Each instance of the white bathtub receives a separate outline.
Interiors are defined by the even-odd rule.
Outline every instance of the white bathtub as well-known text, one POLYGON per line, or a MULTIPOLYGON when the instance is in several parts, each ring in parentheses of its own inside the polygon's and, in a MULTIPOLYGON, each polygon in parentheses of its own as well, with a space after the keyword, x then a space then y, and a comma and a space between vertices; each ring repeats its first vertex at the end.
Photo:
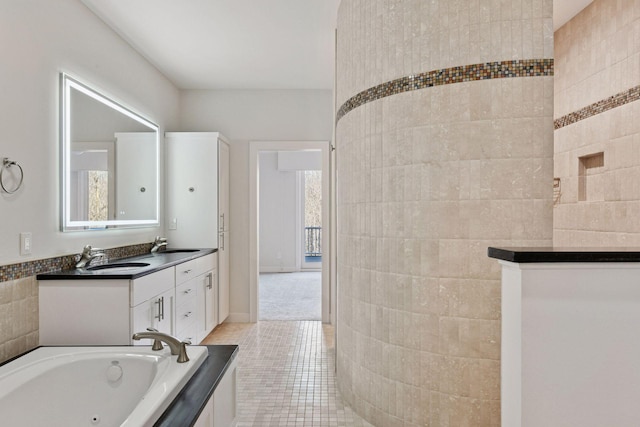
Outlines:
POLYGON ((27 426, 31 427, 120 426, 134 427, 151 426, 165 410, 207 356, 207 347, 191 346, 187 348, 190 361, 186 363, 176 363, 177 356, 171 356, 168 348, 158 352, 151 351, 150 347, 47 347, 39 348, 11 362, 0 367, 0 424, 15 427, 27 426))

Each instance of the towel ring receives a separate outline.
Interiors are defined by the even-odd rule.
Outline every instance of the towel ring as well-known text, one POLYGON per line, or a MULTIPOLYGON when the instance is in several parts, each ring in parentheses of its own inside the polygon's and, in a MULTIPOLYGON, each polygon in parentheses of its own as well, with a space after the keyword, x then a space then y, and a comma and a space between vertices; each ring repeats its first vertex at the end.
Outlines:
POLYGON ((6 157, 2 159, 2 166, 0 169, 0 186, 5 193, 11 194, 15 193, 21 187, 23 182, 24 174, 22 167, 17 163, 6 157), (13 190, 10 190, 5 187, 3 174, 5 170, 8 170, 13 165, 17 166, 20 172, 20 179, 18 183, 13 190))

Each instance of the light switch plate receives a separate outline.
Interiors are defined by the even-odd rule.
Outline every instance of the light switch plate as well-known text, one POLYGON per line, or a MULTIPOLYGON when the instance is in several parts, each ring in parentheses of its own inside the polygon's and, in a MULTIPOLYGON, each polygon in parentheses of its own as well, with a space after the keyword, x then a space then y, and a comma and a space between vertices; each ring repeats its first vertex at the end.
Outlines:
POLYGON ((30 232, 23 232, 21 233, 20 234, 20 254, 23 255, 27 255, 31 254, 32 246, 32 233, 30 232))

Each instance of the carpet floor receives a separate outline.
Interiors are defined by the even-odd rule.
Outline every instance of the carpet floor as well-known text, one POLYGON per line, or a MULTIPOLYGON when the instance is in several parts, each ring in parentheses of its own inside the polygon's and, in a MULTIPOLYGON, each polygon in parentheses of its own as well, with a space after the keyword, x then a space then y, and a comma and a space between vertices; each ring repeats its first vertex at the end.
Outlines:
POLYGON ((260 274, 259 281, 259 320, 321 320, 321 272, 295 272, 293 273, 268 273, 260 274))

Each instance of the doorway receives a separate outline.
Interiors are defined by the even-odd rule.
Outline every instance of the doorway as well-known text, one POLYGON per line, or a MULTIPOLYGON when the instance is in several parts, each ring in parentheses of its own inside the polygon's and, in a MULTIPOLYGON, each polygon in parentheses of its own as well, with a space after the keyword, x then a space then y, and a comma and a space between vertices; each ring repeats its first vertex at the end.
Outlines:
MULTIPOLYGON (((304 141, 298 142, 288 142, 250 142, 250 151, 250 263, 249 267, 250 287, 249 291, 250 321, 255 323, 260 317, 259 313, 260 301, 260 249, 265 250, 260 240, 260 153, 280 153, 284 159, 296 153, 320 152, 320 166, 309 170, 318 169, 321 185, 321 218, 328 218, 330 193, 329 148, 329 141, 314 142, 304 141)), ((285 260, 285 251, 270 251, 270 256, 275 258, 271 268, 280 271, 299 272, 304 273, 302 267, 305 263, 304 248, 304 233, 305 223, 300 212, 301 208, 298 208, 298 219, 293 220, 297 223, 298 236, 296 245, 296 261, 294 266, 285 260)), ((335 311, 335 305, 331 298, 331 286, 329 278, 330 265, 328 261, 315 264, 315 268, 321 277, 321 318, 324 323, 331 323, 331 313, 335 311)), ((325 242, 324 247, 329 248, 330 224, 326 220, 317 232, 319 237, 316 243, 325 242)), ((300 197, 302 179, 298 179, 298 197, 300 197)), ((296 172, 303 171, 307 168, 296 166, 296 172)), ((328 260, 328 255, 321 258, 328 260)))

